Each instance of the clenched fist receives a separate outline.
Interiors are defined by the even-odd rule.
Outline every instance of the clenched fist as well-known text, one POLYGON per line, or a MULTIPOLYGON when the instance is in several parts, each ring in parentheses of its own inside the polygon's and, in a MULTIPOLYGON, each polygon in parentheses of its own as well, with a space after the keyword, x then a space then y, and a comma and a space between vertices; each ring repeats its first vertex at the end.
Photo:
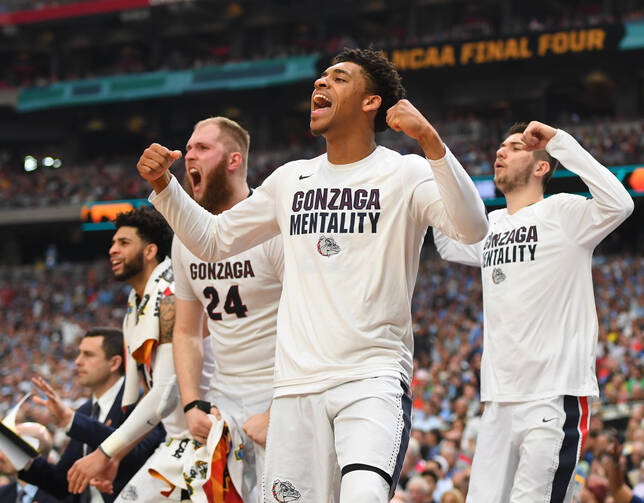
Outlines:
POLYGON ((387 110, 386 122, 394 131, 403 132, 408 136, 418 141, 426 156, 431 159, 439 159, 445 155, 445 149, 443 143, 435 129, 423 115, 408 100, 403 99, 387 110))
POLYGON ((531 121, 528 125, 523 134, 522 139, 526 146, 525 150, 529 151, 544 150, 550 139, 554 137, 556 133, 556 129, 552 127, 537 121, 531 121))
POLYGON ((166 187, 170 179, 170 175, 168 170, 172 163, 183 156, 180 150, 176 150, 172 151, 157 143, 152 143, 142 154, 137 164, 137 168, 140 176, 150 182, 154 190, 158 193, 166 187))

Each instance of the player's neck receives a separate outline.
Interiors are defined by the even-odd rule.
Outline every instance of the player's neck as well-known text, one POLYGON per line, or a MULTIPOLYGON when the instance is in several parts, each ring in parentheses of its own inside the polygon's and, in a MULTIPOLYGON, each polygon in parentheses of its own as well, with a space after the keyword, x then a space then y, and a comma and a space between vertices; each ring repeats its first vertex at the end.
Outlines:
POLYGON ((375 139, 373 131, 366 131, 347 135, 325 135, 327 147, 327 158, 330 163, 340 165, 353 163, 361 160, 370 155, 376 147, 375 139))
POLYGON ((516 189, 509 193, 505 194, 507 205, 507 212, 511 215, 517 212, 523 208, 533 204, 544 199, 543 190, 527 186, 520 189, 516 189))

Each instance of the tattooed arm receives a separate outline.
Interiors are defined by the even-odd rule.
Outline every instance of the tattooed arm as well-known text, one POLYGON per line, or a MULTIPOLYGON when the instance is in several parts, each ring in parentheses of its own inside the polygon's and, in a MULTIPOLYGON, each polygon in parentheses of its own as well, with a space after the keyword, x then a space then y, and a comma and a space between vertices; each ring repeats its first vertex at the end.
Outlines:
POLYGON ((168 343, 172 343, 172 339, 175 322, 175 315, 176 311, 175 306, 175 296, 173 294, 164 297, 161 301, 159 307, 159 345, 168 343))

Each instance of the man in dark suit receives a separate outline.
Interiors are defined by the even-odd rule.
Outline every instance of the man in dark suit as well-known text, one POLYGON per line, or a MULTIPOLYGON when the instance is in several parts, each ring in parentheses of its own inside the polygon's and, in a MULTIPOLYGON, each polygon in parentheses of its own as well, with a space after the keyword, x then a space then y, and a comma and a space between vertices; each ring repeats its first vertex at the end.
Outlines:
MULTIPOLYGON (((118 427, 122 424, 134 407, 120 408, 123 391, 123 335, 118 329, 96 328, 87 332, 81 342, 79 354, 75 361, 79 382, 92 391, 92 398, 84 403, 76 412, 64 405, 57 393, 40 377, 33 379, 34 384, 41 389, 48 399, 34 397, 35 402, 45 405, 54 416, 59 427, 64 427, 71 439, 57 464, 52 464, 41 456, 33 460, 27 468, 18 472, 18 477, 22 480, 35 485, 58 498, 68 497, 67 472, 74 462, 93 450, 118 427)), ((76 503, 112 502, 126 483, 138 470, 153 452, 166 435, 161 425, 157 426, 121 461, 114 481, 112 494, 100 493, 94 488, 80 495, 72 495, 70 501, 76 503)))

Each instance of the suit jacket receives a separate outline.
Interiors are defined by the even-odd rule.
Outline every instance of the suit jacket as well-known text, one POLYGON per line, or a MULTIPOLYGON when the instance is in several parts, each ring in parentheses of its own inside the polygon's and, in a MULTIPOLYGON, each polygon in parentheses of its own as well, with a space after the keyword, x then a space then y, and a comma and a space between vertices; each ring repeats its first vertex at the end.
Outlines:
MULTIPOLYGON (((0 486, 0 502, 5 503, 15 503, 17 496, 17 482, 15 481, 8 484, 0 486)), ((32 502, 35 503, 65 503, 66 500, 57 499, 40 489, 39 488, 32 502)))
MULTIPOLYGON (((135 405, 128 407, 123 411, 121 403, 124 388, 122 385, 106 418, 107 425, 90 417, 92 404, 90 400, 86 401, 75 413, 73 422, 68 434, 71 439, 62 454, 58 464, 52 464, 42 457, 34 459, 29 469, 20 471, 18 477, 22 480, 35 485, 54 496, 62 499, 69 495, 67 479, 67 473, 75 461, 83 457, 84 445, 89 445, 88 453, 96 449, 115 429, 119 427, 133 410, 135 405)), ((112 503, 125 485, 146 461, 165 437, 164 428, 160 423, 122 460, 113 484, 113 494, 102 493, 105 503, 112 503)), ((77 503, 81 501, 80 495, 73 495, 71 501, 77 503)))

